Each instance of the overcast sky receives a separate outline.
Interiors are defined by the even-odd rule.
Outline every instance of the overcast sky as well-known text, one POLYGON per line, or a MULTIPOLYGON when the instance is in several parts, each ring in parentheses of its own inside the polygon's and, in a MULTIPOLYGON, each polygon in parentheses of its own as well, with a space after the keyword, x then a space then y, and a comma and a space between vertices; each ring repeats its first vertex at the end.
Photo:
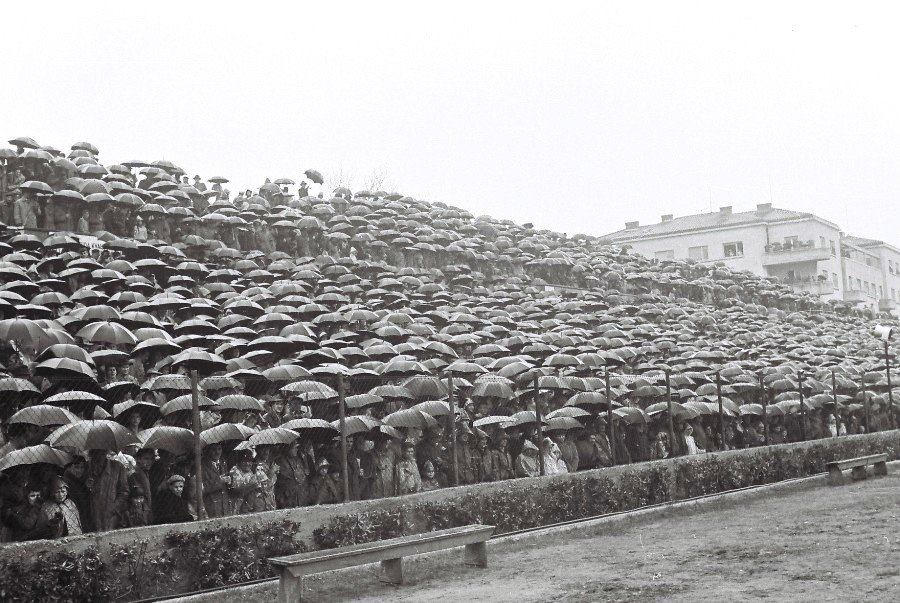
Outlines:
POLYGON ((82 139, 99 146, 101 162, 170 159, 192 174, 228 176, 236 189, 260 185, 264 178, 297 177, 309 167, 363 189, 374 172, 385 174, 388 187, 419 198, 456 204, 473 212, 573 233, 603 234, 623 227, 625 221, 657 222, 662 213, 681 215, 732 205, 737 212, 771 200, 778 207, 813 212, 838 223, 846 232, 885 239, 898 245, 897 191, 900 170, 897 15, 888 7, 868 10, 855 3, 746 3, 742 11, 732 3, 661 2, 507 3, 473 2, 347 3, 240 3, 240 11, 220 2, 81 2, 5 2, 0 95, 0 133, 4 139, 25 135, 63 149, 82 139))

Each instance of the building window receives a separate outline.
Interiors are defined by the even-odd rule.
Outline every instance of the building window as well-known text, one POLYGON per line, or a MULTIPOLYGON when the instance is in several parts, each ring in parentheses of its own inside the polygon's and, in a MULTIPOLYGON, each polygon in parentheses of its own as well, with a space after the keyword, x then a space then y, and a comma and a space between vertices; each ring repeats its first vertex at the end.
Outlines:
POLYGON ((660 260, 667 259, 674 259, 674 250, 663 250, 655 252, 655 258, 660 260))
POLYGON ((820 236, 820 247, 824 249, 826 246, 826 240, 824 236, 820 236))
POLYGON ((836 257, 836 245, 834 240, 829 240, 830 245, 831 255, 836 257))
POLYGON ((744 255, 743 244, 740 240, 739 242, 724 243, 724 255, 726 258, 735 257, 741 257, 744 255))
POLYGON ((832 281, 836 289, 838 288, 839 284, 838 280, 838 276, 836 272, 832 272, 832 281))
POLYGON ((708 259, 708 246, 697 246, 695 247, 689 247, 688 254, 688 258, 696 260, 704 260, 708 259))
POLYGON ((856 281, 856 289, 858 290, 862 290, 862 280, 859 278, 857 278, 856 281))
POLYGON ((879 299, 882 299, 884 297, 883 292, 883 288, 880 284, 878 287, 878 295, 879 299))

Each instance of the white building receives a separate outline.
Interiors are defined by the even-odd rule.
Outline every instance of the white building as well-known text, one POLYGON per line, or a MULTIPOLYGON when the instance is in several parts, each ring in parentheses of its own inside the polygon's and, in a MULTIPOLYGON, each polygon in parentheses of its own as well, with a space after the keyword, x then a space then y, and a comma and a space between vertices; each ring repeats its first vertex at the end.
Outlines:
POLYGON ((736 270, 747 270, 761 276, 776 278, 797 290, 875 310, 897 312, 900 303, 900 250, 880 241, 844 236, 838 225, 813 214, 775 208, 765 202, 752 211, 734 213, 731 207, 722 207, 719 211, 676 218, 665 214, 657 224, 641 226, 636 222, 628 222, 625 229, 601 237, 601 241, 628 246, 647 257, 661 259, 690 258, 700 262, 721 262, 736 270))

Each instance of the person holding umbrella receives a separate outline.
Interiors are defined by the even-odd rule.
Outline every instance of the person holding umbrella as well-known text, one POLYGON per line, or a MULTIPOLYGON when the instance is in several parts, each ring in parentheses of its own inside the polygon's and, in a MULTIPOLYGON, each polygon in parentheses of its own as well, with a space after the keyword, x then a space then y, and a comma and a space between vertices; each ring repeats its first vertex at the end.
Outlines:
POLYGON ((126 501, 129 492, 126 469, 119 463, 108 458, 105 449, 90 449, 88 453, 88 463, 84 482, 91 495, 89 514, 95 531, 107 531, 115 528, 114 516, 126 501))
POLYGON ((483 481, 501 481, 515 477, 512 458, 507 448, 509 439, 507 434, 501 430, 497 436, 493 447, 488 450, 483 462, 483 481))
POLYGON ((371 488, 371 498, 380 498, 394 496, 396 493, 396 480, 397 476, 396 471, 395 454, 390 444, 390 438, 386 437, 380 437, 375 440, 375 446, 373 451, 374 463, 374 470, 371 488))
POLYGON ((290 443, 285 454, 278 459, 278 465, 279 469, 275 483, 275 495, 277 508, 293 508, 308 505, 310 495, 309 486, 309 479, 311 471, 311 460, 301 449, 301 441, 297 439, 290 443))
POLYGON ((204 447, 202 453, 202 472, 203 504, 209 518, 222 517, 230 514, 226 487, 231 485, 231 478, 222 459, 222 448, 220 444, 211 444, 204 447))
POLYGON ((329 463, 328 459, 323 457, 317 463, 317 474, 313 479, 311 484, 314 495, 314 499, 313 504, 317 505, 324 504, 332 504, 342 501, 340 486, 337 480, 329 471, 329 463))

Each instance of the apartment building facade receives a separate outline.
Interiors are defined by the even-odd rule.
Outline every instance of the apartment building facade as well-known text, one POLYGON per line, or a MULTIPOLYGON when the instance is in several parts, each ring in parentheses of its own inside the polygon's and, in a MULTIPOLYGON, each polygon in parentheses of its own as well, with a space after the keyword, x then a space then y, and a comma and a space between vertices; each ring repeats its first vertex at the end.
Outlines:
POLYGON ((799 292, 805 292, 830 300, 838 300, 860 307, 895 313, 900 309, 900 251, 881 241, 845 236, 838 225, 813 214, 775 208, 769 203, 760 204, 752 211, 734 212, 730 206, 722 207, 719 211, 680 217, 664 215, 659 223, 645 226, 629 221, 625 229, 602 236, 600 241, 628 246, 647 257, 661 259, 691 259, 701 262, 721 262, 735 270, 745 270, 786 283, 799 292))

